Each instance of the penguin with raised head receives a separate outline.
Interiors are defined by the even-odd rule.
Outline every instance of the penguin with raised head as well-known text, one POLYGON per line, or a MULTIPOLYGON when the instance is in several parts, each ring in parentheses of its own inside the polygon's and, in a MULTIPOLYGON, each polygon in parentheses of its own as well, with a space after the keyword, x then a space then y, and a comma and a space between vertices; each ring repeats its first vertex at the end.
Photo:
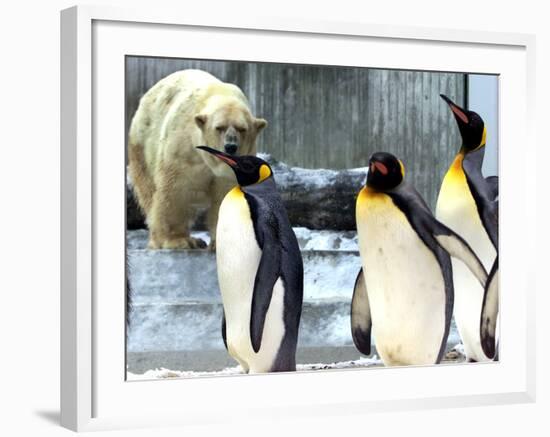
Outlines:
POLYGON ((217 247, 216 251, 218 278, 223 302, 224 316, 222 323, 222 335, 229 354, 238 361, 245 372, 256 373, 290 371, 296 370, 296 351, 303 296, 303 264, 298 243, 289 221, 286 211, 276 187, 271 168, 264 160, 254 156, 235 156, 204 146, 198 148, 214 155, 232 168, 238 183, 225 197, 220 207, 217 228, 217 247))
POLYGON ((480 323, 485 323, 486 344, 491 341, 488 332, 492 330, 493 342, 496 328, 496 308, 493 303, 498 304, 498 262, 496 258, 498 251, 498 177, 494 176, 486 178, 482 175, 482 166, 485 150, 487 130, 483 120, 477 113, 463 109, 444 95, 440 96, 447 103, 454 116, 462 138, 462 144, 442 183, 437 201, 436 218, 453 229, 467 241, 479 257, 486 269, 491 271, 490 280, 491 287, 482 288, 468 270, 457 262, 453 262, 453 275, 455 287, 455 320, 464 345, 465 353, 469 361, 485 361, 494 357, 494 351, 484 351, 480 330, 480 323), (484 301, 488 301, 485 322, 480 322, 484 301), (489 288, 493 297, 488 300, 484 298, 489 288))
POLYGON ((439 363, 443 357, 450 327, 454 301, 451 260, 452 256, 464 262, 483 286, 487 278, 486 270, 468 244, 456 233, 435 219, 425 202, 416 190, 404 180, 405 170, 403 163, 394 156, 387 153, 375 153, 370 159, 366 185, 358 194, 356 205, 356 219, 362 268, 356 280, 351 311, 352 336, 357 349, 364 354, 370 354, 371 328, 376 342, 376 349, 386 366, 434 364, 439 363))

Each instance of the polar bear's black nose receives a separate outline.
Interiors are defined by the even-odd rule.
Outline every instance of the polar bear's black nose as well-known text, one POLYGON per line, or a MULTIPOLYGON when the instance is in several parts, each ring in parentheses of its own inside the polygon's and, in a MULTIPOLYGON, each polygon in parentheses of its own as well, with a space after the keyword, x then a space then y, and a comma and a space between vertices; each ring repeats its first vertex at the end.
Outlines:
POLYGON ((224 148, 226 152, 227 153, 232 155, 236 153, 238 148, 237 144, 227 143, 229 144, 225 144, 224 148))

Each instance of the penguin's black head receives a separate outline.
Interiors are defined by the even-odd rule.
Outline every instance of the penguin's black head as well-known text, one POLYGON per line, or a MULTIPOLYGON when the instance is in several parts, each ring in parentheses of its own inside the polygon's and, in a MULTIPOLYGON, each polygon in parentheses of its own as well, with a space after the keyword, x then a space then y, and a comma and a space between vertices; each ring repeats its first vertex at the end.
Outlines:
POLYGON ((465 110, 454 103, 447 96, 440 94, 441 98, 448 104, 456 120, 463 142, 464 151, 467 153, 485 145, 486 137, 486 130, 482 118, 475 112, 465 110))
POLYGON ((377 152, 370 157, 369 164, 369 168, 366 185, 378 191, 385 191, 393 189, 400 185, 404 178, 405 172, 405 168, 401 161, 391 154, 382 152, 377 152))
POLYGON ((230 166, 233 170, 240 186, 247 186, 261 182, 272 176, 272 171, 270 166, 263 160, 255 156, 245 155, 243 156, 231 155, 206 146, 199 146, 196 148, 203 150, 212 154, 230 166))

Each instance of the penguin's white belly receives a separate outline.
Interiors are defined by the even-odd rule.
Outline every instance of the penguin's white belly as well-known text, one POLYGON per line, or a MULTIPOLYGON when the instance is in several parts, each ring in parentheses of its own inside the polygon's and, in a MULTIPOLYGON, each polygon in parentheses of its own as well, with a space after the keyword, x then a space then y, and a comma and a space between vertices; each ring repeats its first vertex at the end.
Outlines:
POLYGON ((250 332, 251 309, 255 278, 261 256, 261 251, 257 243, 247 203, 242 194, 235 192, 236 188, 226 196, 220 208, 217 229, 217 270, 226 321, 226 336, 229 353, 240 363, 244 370, 253 373, 270 371, 285 333, 283 317, 284 305, 284 289, 280 277, 275 284, 271 301, 266 317, 260 350, 256 354, 252 347, 250 332))
MULTIPOLYGON (((436 213, 437 219, 460 235, 470 246, 479 258, 486 270, 489 272, 496 256, 496 252, 481 222, 474 200, 465 181, 451 175, 450 179, 446 177, 438 198, 436 213)), ((454 313, 456 323, 464 345, 467 357, 480 361, 488 360, 481 347, 480 332, 480 318, 484 292, 483 288, 468 268, 460 260, 452 259, 455 298, 454 313)))
POLYGON ((376 197, 365 202, 364 208, 358 207, 357 221, 360 250, 373 322, 373 332, 378 352, 386 365, 434 364, 437 360, 445 330, 445 310, 446 298, 443 275, 436 257, 422 241, 410 225, 402 212, 396 207, 388 196, 388 202, 376 197))

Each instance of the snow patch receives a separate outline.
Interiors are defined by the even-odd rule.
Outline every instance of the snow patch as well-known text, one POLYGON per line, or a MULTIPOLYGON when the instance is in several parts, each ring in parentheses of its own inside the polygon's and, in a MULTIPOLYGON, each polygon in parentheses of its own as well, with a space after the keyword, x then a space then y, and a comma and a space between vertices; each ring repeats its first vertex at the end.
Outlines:
MULTIPOLYGON (((315 230, 312 230, 305 227, 294 227, 293 230, 297 238, 301 250, 310 251, 354 251, 358 252, 358 240, 356 231, 315 230)), ((138 230, 127 230, 127 244, 129 250, 147 249, 148 231, 144 229, 138 230)), ((192 231, 190 236, 202 239, 206 244, 210 244, 210 234, 206 231, 192 231)))
POLYGON ((452 351, 454 351, 461 355, 466 356, 464 345, 461 343, 457 343, 452 349, 452 351))
POLYGON ((209 232, 205 231, 195 231, 190 233, 192 237, 202 239, 208 246, 210 243, 210 237, 209 232))
POLYGON ((294 227, 293 230, 298 240, 302 250, 330 250, 353 251, 358 251, 358 244, 357 233, 353 231, 312 230, 304 227, 294 227))

